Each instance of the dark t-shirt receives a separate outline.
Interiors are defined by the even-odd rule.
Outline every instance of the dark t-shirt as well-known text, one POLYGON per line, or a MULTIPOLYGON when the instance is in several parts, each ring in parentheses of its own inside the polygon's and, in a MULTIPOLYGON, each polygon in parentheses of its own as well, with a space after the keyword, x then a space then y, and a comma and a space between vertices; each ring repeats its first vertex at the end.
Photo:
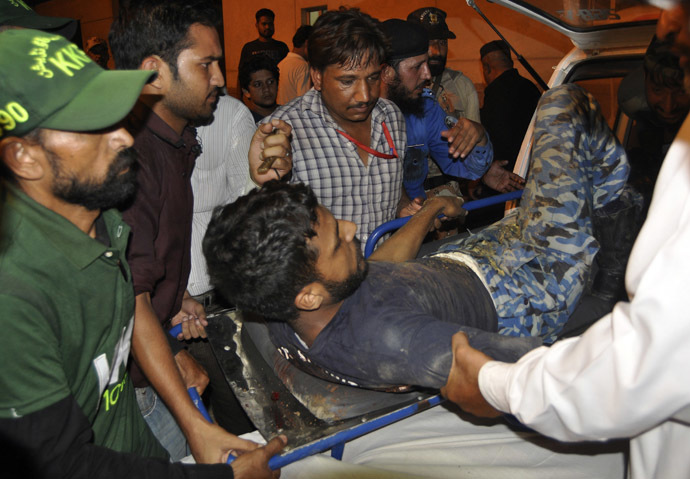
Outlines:
POLYGON ((472 345, 497 359, 513 361, 542 342, 536 338, 510 338, 493 333, 497 330, 496 313, 490 296, 481 281, 468 267, 451 260, 436 258, 423 258, 405 263, 371 262, 368 276, 358 290, 348 298, 328 325, 319 334, 310 348, 303 344, 287 323, 269 322, 270 337, 281 353, 294 363, 311 373, 328 380, 371 388, 387 388, 398 385, 411 385, 438 388, 445 384, 452 362, 451 339, 453 334, 462 330, 467 332, 472 345))
POLYGON ((484 94, 484 103, 480 112, 481 122, 488 132, 494 147, 494 158, 499 161, 508 160, 509 162, 506 168, 512 171, 524 137, 540 97, 540 93, 537 87, 529 80, 519 75, 517 69, 510 69, 502 74, 486 87, 484 94))
POLYGON ((239 64, 240 66, 252 56, 260 54, 266 55, 274 61, 276 65, 284 58, 288 55, 289 49, 285 43, 274 39, 264 42, 257 39, 247 43, 243 46, 239 64))

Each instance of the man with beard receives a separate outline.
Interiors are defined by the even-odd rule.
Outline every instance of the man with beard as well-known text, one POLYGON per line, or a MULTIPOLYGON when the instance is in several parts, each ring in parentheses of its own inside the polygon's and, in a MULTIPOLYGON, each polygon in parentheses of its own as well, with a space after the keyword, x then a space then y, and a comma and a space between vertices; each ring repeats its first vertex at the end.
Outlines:
POLYGON ((404 162, 404 186, 409 197, 421 202, 426 196, 424 185, 429 170, 426 158, 430 156, 444 174, 457 178, 477 179, 485 175, 490 182, 506 181, 513 189, 521 187, 521 179, 500 168, 492 167, 493 147, 481 124, 462 117, 453 125, 447 125, 447 117, 429 90, 424 89, 429 73, 427 48, 428 44, 428 32, 417 23, 395 19, 384 21, 382 26, 391 43, 391 50, 382 73, 382 81, 385 87, 385 96, 396 104, 404 113, 406 122, 408 146, 404 162), (458 147, 452 155, 449 151, 449 143, 444 138, 454 138, 458 147))
MULTIPOLYGON (((690 352, 686 340, 690 332, 688 317, 686 280, 690 262, 687 249, 690 239, 690 186, 690 124, 687 118, 667 154, 658 177, 648 217, 638 236, 629 260, 626 279, 630 301, 622 302, 580 336, 562 341, 549 348, 540 348, 528 354, 515 364, 497 362, 470 347, 462 334, 453 338, 454 362, 444 393, 465 410, 483 416, 498 415, 500 410, 514 414, 524 424, 544 434, 562 441, 604 440, 608 438, 630 438, 629 476, 633 478, 678 478, 690 475, 690 456, 686 453, 690 435, 690 382, 686 381, 690 352)), ((685 75, 685 87, 690 76, 690 1, 658 1, 665 10, 656 26, 658 39, 673 38, 685 75)))
POLYGON ((289 49, 284 42, 273 39, 275 31, 275 13, 271 10, 267 8, 261 8, 255 13, 256 26, 259 36, 256 40, 247 43, 242 47, 238 69, 239 70, 245 62, 254 56, 259 55, 264 55, 269 57, 276 65, 287 56, 289 49))
MULTIPOLYGON (((205 337, 205 312, 203 306, 192 298, 186 289, 191 266, 190 253, 193 207, 193 197, 190 179, 196 158, 201 151, 193 125, 211 121, 224 80, 218 64, 222 54, 215 25, 219 17, 218 12, 204 0, 131 2, 113 24, 109 39, 117 68, 156 70, 157 77, 143 88, 141 100, 129 116, 127 126, 134 137, 134 148, 139 156, 139 190, 132 204, 124 211, 123 217, 133 230, 127 256, 132 272, 136 302, 133 352, 136 362, 130 370, 141 408, 150 427, 175 460, 186 455, 185 435, 198 462, 216 460, 220 455, 217 445, 237 440, 220 428, 205 437, 197 435, 194 426, 177 406, 177 400, 183 405, 187 390, 181 384, 203 391, 208 382, 205 371, 177 341, 168 339, 160 325, 183 323, 181 338, 205 337), (162 376, 143 375, 137 366, 150 365, 162 376), (158 391, 176 399, 161 402, 148 382, 158 391), (164 376, 177 375, 177 381, 163 382, 164 376), (175 362, 168 361, 169 347, 173 348, 175 362), (177 422, 171 417, 165 405, 171 408, 177 422)), ((251 145, 285 140, 284 135, 272 135, 271 139, 265 139, 266 133, 259 130, 251 145)))
POLYGON ((278 93, 280 74, 278 69, 274 62, 268 57, 263 55, 259 55, 252 57, 241 66, 238 75, 240 85, 245 103, 252 115, 255 123, 259 123, 264 118, 274 112, 278 106, 276 99, 278 93))
POLYGON ((448 39, 455 39, 456 35, 450 31, 446 23, 446 12, 435 7, 424 7, 411 12, 406 20, 423 25, 429 34, 429 68, 432 77, 430 81, 432 91, 440 105, 447 114, 457 118, 467 118, 476 122, 480 121, 479 103, 476 90, 471 80, 461 72, 446 67, 448 51, 448 39))
MULTIPOLYGON (((429 32, 429 65, 431 76, 428 85, 436 99, 447 115, 457 119, 465 118, 480 123, 479 100, 475 87, 471 80, 461 72, 446 67, 448 51, 448 40, 457 38, 455 34, 450 31, 446 23, 446 12, 435 7, 423 7, 412 12, 408 15, 407 20, 421 25, 429 32)), ((429 157, 429 174, 425 185, 427 189, 446 184, 453 179, 445 175, 429 157)))
POLYGON ((574 84, 552 89, 545 98, 537 119, 530 174, 518 211, 476 234, 446 245, 442 253, 414 260, 423 237, 439 213, 452 218, 462 213, 460 200, 454 197, 430 197, 408 223, 380 246, 367 263, 362 261, 353 223, 335 218, 326 208, 319 206, 312 192, 304 185, 268 184, 215 213, 203 242, 212 282, 243 311, 265 316, 274 344, 289 359, 320 377, 372 388, 414 385, 438 389, 445 384, 451 365, 450 337, 454 331, 467 331, 474 346, 512 361, 542 340, 553 343, 573 311, 587 283, 592 262, 600 247, 593 234, 592 217, 609 215, 624 204, 628 164, 623 149, 612 134, 591 95, 574 84))
MULTIPOLYGON (((4 457, 17 476, 37 478, 208 477, 228 477, 233 471, 225 465, 173 465, 143 420, 127 370, 134 319, 134 299, 130 269, 124 257, 130 229, 113 207, 129 200, 135 191, 133 138, 120 123, 136 101, 144 83, 152 77, 152 71, 104 71, 83 52, 57 34, 25 29, 14 29, 0 33, 0 119, 0 157, 2 161, 2 235, 0 249, 0 300, 2 329, 7 338, 0 351, 4 366, 0 375, 0 438, 4 457)), ((265 461, 280 448, 280 440, 267 449, 238 458, 237 477, 246 466, 264 477, 272 477, 265 461)), ((191 417, 196 414, 201 428, 205 424, 189 398, 179 406, 191 417)), ((254 445, 237 440, 225 444, 225 453, 232 448, 254 449, 254 445)), ((211 424, 197 433, 213 435, 211 424)))

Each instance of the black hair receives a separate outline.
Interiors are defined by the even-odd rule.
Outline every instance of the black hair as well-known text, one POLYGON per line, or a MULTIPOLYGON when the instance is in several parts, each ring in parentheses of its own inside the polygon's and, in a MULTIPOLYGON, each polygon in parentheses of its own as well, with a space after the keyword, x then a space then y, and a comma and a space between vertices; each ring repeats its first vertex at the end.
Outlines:
POLYGON ((297 295, 303 287, 319 279, 316 266, 319 250, 308 241, 317 234, 313 228, 317 221, 317 200, 311 188, 303 184, 287 184, 274 180, 238 199, 234 203, 216 208, 203 241, 203 249, 212 283, 221 294, 243 311, 262 315, 267 318, 287 321, 296 319, 299 313, 294 303, 297 295))
POLYGON ((271 72, 278 83, 279 81, 279 70, 274 60, 264 54, 259 54, 251 57, 240 65, 238 73, 238 76, 240 87, 247 90, 251 81, 251 74, 261 70, 267 70, 271 72))
POLYGON ((144 59, 151 55, 158 55, 167 63, 174 77, 178 76, 177 63, 178 57, 181 51, 191 46, 188 36, 188 32, 193 23, 215 28, 218 24, 220 16, 217 10, 206 0, 139 0, 131 2, 120 9, 119 16, 113 23, 108 37, 115 64, 118 69, 138 69, 144 59))
POLYGON ((259 22, 261 17, 269 17, 270 19, 275 20, 275 13, 271 10, 267 8, 261 8, 256 12, 255 16, 256 22, 259 22))
POLYGON ((305 43, 308 39, 310 35, 313 30, 313 26, 309 25, 303 25, 298 28, 293 36, 292 41, 293 47, 298 48, 303 47, 305 43))
POLYGON ((380 21, 356 9, 343 9, 329 11, 320 16, 315 23, 308 44, 308 53, 310 65, 322 72, 328 65, 338 65, 345 68, 364 67, 375 62, 381 63, 385 60, 389 46, 388 41, 380 28, 380 21))
POLYGON ((654 36, 645 54, 644 61, 644 69, 646 77, 653 83, 659 86, 670 88, 682 88, 684 80, 684 72, 679 63, 679 57, 673 50, 673 39, 669 38, 661 40, 654 36))

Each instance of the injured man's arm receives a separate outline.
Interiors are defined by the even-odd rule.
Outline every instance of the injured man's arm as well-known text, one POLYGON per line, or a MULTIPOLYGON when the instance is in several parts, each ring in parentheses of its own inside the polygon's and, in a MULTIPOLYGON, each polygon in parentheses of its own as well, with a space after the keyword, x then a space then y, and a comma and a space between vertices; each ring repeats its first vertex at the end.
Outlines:
MULTIPOLYGON (((503 361, 514 361, 535 346, 553 341, 578 303, 599 246, 592 233, 591 211, 613 213, 624 189, 629 167, 623 149, 614 138, 591 97, 578 86, 568 85, 546 92, 538 110, 530 173, 519 210, 479 233, 447 245, 443 251, 426 258, 402 262, 364 261, 353 223, 337 219, 317 201, 309 186, 272 182, 216 212, 203 244, 213 284, 242 310, 262 315, 268 322, 272 339, 281 353, 311 373, 333 381, 373 388, 410 385, 439 388, 445 384, 452 363, 451 335, 465 330, 473 347, 503 361)), ((396 260, 386 252, 384 243, 380 257, 396 260)), ((395 245, 396 235, 387 241, 395 245)))

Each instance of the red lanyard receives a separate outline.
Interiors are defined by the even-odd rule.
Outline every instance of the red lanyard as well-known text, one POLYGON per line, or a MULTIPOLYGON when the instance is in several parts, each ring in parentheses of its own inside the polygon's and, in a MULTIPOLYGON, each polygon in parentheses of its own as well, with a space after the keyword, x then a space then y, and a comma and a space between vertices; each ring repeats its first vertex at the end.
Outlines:
POLYGON ((368 153, 380 158, 386 159, 390 159, 399 158, 396 150, 390 133, 385 123, 386 122, 382 122, 383 131, 387 141, 390 148, 390 154, 382 153, 367 146, 363 144, 345 132, 340 130, 335 130, 340 134, 368 153))

